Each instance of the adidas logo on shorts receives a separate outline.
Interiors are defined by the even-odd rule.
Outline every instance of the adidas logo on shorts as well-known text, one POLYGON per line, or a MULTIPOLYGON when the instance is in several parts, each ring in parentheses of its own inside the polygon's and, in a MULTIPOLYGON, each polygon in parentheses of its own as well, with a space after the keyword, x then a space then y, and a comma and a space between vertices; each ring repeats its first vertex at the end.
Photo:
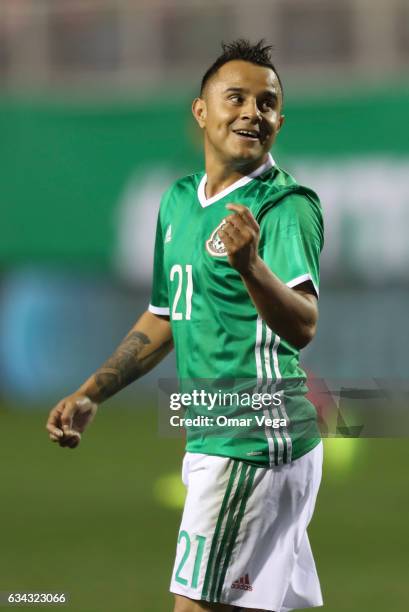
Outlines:
POLYGON ((238 580, 233 582, 230 588, 237 589, 248 591, 252 591, 253 587, 250 585, 249 576, 247 573, 244 577, 242 577, 238 580))

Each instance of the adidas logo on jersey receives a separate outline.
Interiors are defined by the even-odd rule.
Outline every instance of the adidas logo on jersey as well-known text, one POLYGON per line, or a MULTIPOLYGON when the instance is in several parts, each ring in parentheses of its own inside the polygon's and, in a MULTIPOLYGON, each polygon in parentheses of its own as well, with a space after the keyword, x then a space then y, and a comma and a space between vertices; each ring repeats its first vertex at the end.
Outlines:
POLYGON ((169 225, 166 232, 165 237, 164 243, 166 244, 167 243, 171 241, 172 237, 172 227, 173 226, 169 225))
POLYGON ((242 577, 238 580, 233 582, 231 586, 232 589, 238 589, 247 591, 251 591, 254 589, 253 588, 250 584, 249 575, 247 574, 243 577, 242 577))
POLYGON ((227 223, 224 218, 222 221, 212 233, 210 237, 206 242, 206 248, 210 255, 217 257, 223 257, 227 255, 227 251, 225 246, 218 234, 218 231, 227 223))

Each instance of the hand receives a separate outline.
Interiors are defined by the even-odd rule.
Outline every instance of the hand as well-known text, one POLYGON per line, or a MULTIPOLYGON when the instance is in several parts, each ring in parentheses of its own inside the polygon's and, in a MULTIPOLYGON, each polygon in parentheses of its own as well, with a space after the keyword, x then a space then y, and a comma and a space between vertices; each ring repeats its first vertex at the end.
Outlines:
POLYGON ((54 442, 58 442, 61 447, 76 448, 80 442, 81 435, 87 426, 93 419, 97 411, 98 405, 90 400, 86 395, 75 393, 60 401, 51 411, 46 426, 50 440, 54 442))
POLYGON ((245 275, 252 267, 255 263, 258 257, 258 248, 260 228, 257 222, 248 208, 239 204, 229 204, 225 207, 235 212, 225 218, 225 223, 222 228, 217 232, 219 236, 226 248, 230 265, 234 268, 241 274, 245 275))

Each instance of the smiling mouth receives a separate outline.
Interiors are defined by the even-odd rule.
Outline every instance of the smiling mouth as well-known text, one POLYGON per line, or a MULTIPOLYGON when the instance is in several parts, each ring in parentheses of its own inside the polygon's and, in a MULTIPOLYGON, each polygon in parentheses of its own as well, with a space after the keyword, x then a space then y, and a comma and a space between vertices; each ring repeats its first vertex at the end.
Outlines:
POLYGON ((247 140, 250 141, 261 141, 260 134, 259 132, 254 130, 249 130, 241 129, 239 130, 233 130, 234 133, 242 138, 247 140))

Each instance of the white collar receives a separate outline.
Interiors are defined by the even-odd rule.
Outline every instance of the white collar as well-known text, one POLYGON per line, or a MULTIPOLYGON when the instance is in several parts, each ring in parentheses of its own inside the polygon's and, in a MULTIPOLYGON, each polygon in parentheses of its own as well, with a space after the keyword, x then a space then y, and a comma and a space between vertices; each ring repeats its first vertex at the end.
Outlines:
POLYGON ((199 201, 202 207, 206 207, 223 198, 233 191, 245 185, 266 171, 275 166, 275 162, 270 153, 269 152, 267 161, 260 166, 254 171, 248 175, 244 176, 225 189, 208 199, 206 197, 205 192, 205 188, 207 181, 207 174, 204 174, 197 188, 197 193, 199 201))

